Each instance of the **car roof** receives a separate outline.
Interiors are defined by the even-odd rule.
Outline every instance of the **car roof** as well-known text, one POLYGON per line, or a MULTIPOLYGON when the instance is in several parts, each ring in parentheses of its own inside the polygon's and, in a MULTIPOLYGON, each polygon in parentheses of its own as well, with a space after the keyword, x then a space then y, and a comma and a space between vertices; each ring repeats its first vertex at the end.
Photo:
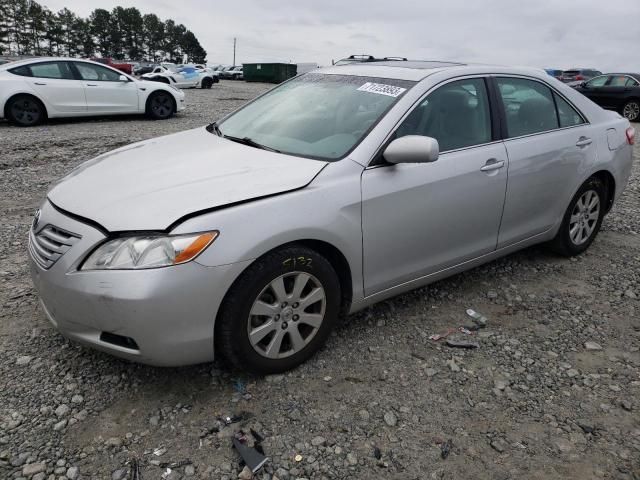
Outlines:
POLYGON ((362 62, 338 66, 327 67, 311 72, 328 74, 373 77, 415 81, 420 81, 433 74, 450 70, 452 76, 459 76, 467 74, 495 74, 532 75, 538 77, 549 76, 545 71, 539 68, 523 67, 508 67, 495 65, 475 64, 470 64, 442 61, 423 61, 409 60, 411 61, 367 62, 362 62))
POLYGON ((28 65, 33 63, 37 63, 57 61, 77 61, 95 64, 103 66, 108 66, 101 63, 86 59, 79 58, 61 57, 35 57, 26 59, 14 61, 4 64, 0 66, 0 70, 6 70, 10 69, 24 65, 28 65))

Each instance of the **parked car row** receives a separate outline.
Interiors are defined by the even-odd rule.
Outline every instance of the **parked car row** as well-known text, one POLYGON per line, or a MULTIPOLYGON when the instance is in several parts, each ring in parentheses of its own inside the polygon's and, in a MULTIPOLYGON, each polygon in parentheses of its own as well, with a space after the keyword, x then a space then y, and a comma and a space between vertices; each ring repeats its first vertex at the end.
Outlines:
POLYGON ((244 80, 243 71, 243 65, 234 66, 236 65, 215 65, 217 66, 210 67, 216 72, 218 72, 221 79, 240 80, 244 80))
POLYGON ((565 70, 554 68, 545 68, 546 73, 555 78, 565 83, 572 84, 581 82, 602 74, 599 70, 588 68, 576 68, 565 70))
POLYGON ((174 86, 178 88, 203 88, 207 89, 211 88, 214 84, 219 82, 220 74, 203 65, 178 65, 168 62, 163 62, 153 68, 150 72, 142 74, 141 78, 151 81, 155 81, 160 82, 174 86))

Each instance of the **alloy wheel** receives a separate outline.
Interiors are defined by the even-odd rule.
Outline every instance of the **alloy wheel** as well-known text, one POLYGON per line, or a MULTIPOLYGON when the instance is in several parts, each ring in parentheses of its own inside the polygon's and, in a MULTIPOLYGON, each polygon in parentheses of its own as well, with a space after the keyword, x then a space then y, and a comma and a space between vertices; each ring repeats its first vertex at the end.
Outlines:
POLYGON ((25 125, 30 125, 38 122, 41 114, 39 105, 33 100, 26 98, 14 102, 11 106, 11 113, 14 119, 19 123, 25 125))
POLYGON ((637 120, 640 116, 640 102, 629 102, 624 106, 623 113, 624 117, 631 121, 637 120))
POLYGON ((250 344, 257 353, 271 359, 282 359, 298 353, 309 344, 318 331, 324 319, 327 301, 324 288, 316 277, 308 273, 295 271, 280 276, 273 280, 262 290, 253 303, 248 319, 247 330, 250 344))
POLYGON ((171 100, 167 94, 157 94, 152 100, 151 107, 154 113, 159 117, 165 118, 171 114, 173 107, 171 100))
POLYGON ((576 245, 581 245, 589 240, 595 229, 599 218, 600 208, 600 201, 599 196, 595 190, 587 190, 579 198, 574 207, 570 218, 569 229, 569 235, 572 242, 576 245))

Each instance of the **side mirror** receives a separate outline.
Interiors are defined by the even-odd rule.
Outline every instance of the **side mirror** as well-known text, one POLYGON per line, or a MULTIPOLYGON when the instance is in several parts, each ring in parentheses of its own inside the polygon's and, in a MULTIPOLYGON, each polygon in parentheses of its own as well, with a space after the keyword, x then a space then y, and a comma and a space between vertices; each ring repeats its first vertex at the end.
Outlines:
POLYGON ((437 160, 439 156, 439 148, 438 141, 431 137, 415 135, 408 135, 394 140, 388 145, 384 151, 383 156, 386 161, 393 164, 406 163, 424 163, 433 162, 437 160))
POLYGON ((119 81, 122 82, 127 82, 130 80, 124 75, 120 75, 119 77, 119 81))

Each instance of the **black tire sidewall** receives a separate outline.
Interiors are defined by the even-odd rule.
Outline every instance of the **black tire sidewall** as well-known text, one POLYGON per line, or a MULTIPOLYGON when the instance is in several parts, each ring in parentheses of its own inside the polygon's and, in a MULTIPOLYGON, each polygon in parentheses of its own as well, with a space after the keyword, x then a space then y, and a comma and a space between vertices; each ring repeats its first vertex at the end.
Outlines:
POLYGON ((18 95, 9 101, 7 108, 7 115, 9 122, 15 125, 22 127, 29 127, 38 125, 43 122, 45 114, 45 110, 43 106, 39 100, 29 95, 18 95), (35 122, 29 123, 24 123, 17 120, 14 116, 12 112, 12 108, 14 103, 27 100, 32 101, 37 105, 38 109, 38 118, 35 122))
POLYGON ((604 217, 608 192, 603 182, 599 178, 592 177, 585 182, 576 193, 572 199, 565 213, 561 227, 556 238, 556 241, 562 252, 571 256, 580 254, 587 250, 596 237, 599 231, 604 217), (597 193, 600 203, 599 216, 595 228, 590 237, 587 241, 580 245, 574 244, 571 240, 569 232, 571 215, 579 198, 588 190, 593 190, 597 193))
POLYGON ((233 285, 223 304, 216 326, 216 338, 217 348, 234 366, 253 373, 261 374, 280 373, 291 369, 302 363, 314 354, 325 343, 339 315, 341 298, 339 279, 332 266, 324 257, 312 250, 304 247, 288 247, 267 255, 249 267, 233 285), (311 341, 303 350, 283 359, 269 359, 256 352, 249 341, 247 326, 250 310, 255 300, 263 289, 274 279, 283 274, 296 271, 311 273, 321 284, 325 291, 326 304, 325 315, 322 324, 311 341), (290 259, 298 259, 294 267, 290 259))
POLYGON ((207 78, 204 78, 202 82, 202 88, 206 89, 210 89, 212 86, 213 82, 211 79, 207 78))

